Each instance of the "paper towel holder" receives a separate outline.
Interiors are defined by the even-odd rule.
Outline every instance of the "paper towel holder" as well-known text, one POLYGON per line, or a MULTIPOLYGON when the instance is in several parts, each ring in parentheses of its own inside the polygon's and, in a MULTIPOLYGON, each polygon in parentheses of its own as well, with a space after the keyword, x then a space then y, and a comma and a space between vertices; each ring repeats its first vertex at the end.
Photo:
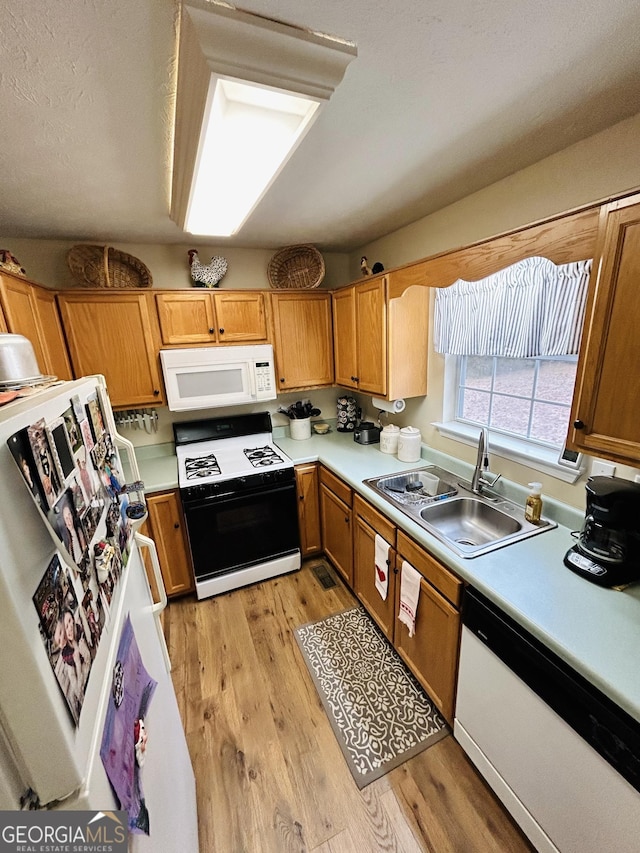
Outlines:
POLYGON ((394 400, 385 400, 378 398, 372 397, 372 403, 377 410, 387 412, 394 414, 400 414, 406 409, 406 401, 402 398, 394 400))

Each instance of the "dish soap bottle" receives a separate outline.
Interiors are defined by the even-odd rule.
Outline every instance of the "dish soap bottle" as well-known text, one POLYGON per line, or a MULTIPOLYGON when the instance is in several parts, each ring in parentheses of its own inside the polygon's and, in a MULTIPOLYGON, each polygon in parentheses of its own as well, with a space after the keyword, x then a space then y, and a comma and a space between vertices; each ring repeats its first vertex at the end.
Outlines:
POLYGON ((542 484, 538 482, 532 482, 527 485, 531 488, 531 492, 526 500, 525 509, 525 518, 529 523, 537 524, 540 522, 542 507, 542 503, 541 494, 542 484))

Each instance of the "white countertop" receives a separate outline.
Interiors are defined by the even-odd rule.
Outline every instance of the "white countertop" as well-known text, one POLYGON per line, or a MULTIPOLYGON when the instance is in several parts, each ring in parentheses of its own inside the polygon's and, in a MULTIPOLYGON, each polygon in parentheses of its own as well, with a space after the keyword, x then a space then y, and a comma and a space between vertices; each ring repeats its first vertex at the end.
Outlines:
MULTIPOLYGON (((361 446, 355 443, 351 433, 332 432, 300 441, 281 435, 285 430, 274 430, 274 442, 297 464, 320 461, 463 579, 478 589, 632 716, 640 722, 640 582, 622 591, 601 588, 572 572, 563 565, 564 554, 575 542, 570 531, 580 525, 581 513, 546 499, 542 514, 551 516, 560 524, 557 528, 473 559, 461 559, 426 531, 364 484, 363 480, 433 463, 450 469, 443 457, 426 458, 414 465, 398 461, 395 457, 381 452, 378 445, 361 446)), ((147 492, 178 488, 177 465, 171 444, 138 448, 136 453, 147 492)), ((423 457, 430 453, 423 449, 423 457)))

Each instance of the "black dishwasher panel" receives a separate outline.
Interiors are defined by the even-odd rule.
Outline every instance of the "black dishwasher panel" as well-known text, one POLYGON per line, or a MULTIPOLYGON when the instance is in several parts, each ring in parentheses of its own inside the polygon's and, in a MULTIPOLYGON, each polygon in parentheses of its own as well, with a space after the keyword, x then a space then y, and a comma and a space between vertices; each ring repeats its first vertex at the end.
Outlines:
POLYGON ((471 587, 466 590, 463 608, 463 624, 590 745, 636 789, 640 792, 640 723, 618 706, 587 680, 478 591, 471 587))

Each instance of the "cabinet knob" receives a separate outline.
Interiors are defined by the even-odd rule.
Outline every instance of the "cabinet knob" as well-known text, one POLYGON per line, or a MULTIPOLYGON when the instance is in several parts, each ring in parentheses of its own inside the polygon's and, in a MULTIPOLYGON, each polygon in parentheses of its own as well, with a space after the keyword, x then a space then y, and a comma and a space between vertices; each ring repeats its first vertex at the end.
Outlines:
POLYGON ((299 495, 299 500, 302 501, 304 500, 304 495, 299 495))
POLYGON ((214 328, 209 328, 209 330, 208 330, 210 334, 214 334, 214 328))
POLYGON ((575 429, 580 430, 584 429, 585 426, 583 421, 578 419, 574 421, 573 425, 575 429))
POLYGON ((153 395, 155 396, 159 396, 160 392, 159 389, 154 389, 153 391, 153 395))
POLYGON ((219 331, 220 334, 224 334, 224 328, 220 328, 219 331))
POLYGON ((280 381, 282 383, 286 382, 285 381, 285 378, 280 378, 279 382, 280 381))
POLYGON ((180 524, 176 522, 175 524, 174 522, 174 529, 178 529, 180 528, 180 524))
POLYGON ((345 517, 345 523, 349 524, 349 517, 345 517))

